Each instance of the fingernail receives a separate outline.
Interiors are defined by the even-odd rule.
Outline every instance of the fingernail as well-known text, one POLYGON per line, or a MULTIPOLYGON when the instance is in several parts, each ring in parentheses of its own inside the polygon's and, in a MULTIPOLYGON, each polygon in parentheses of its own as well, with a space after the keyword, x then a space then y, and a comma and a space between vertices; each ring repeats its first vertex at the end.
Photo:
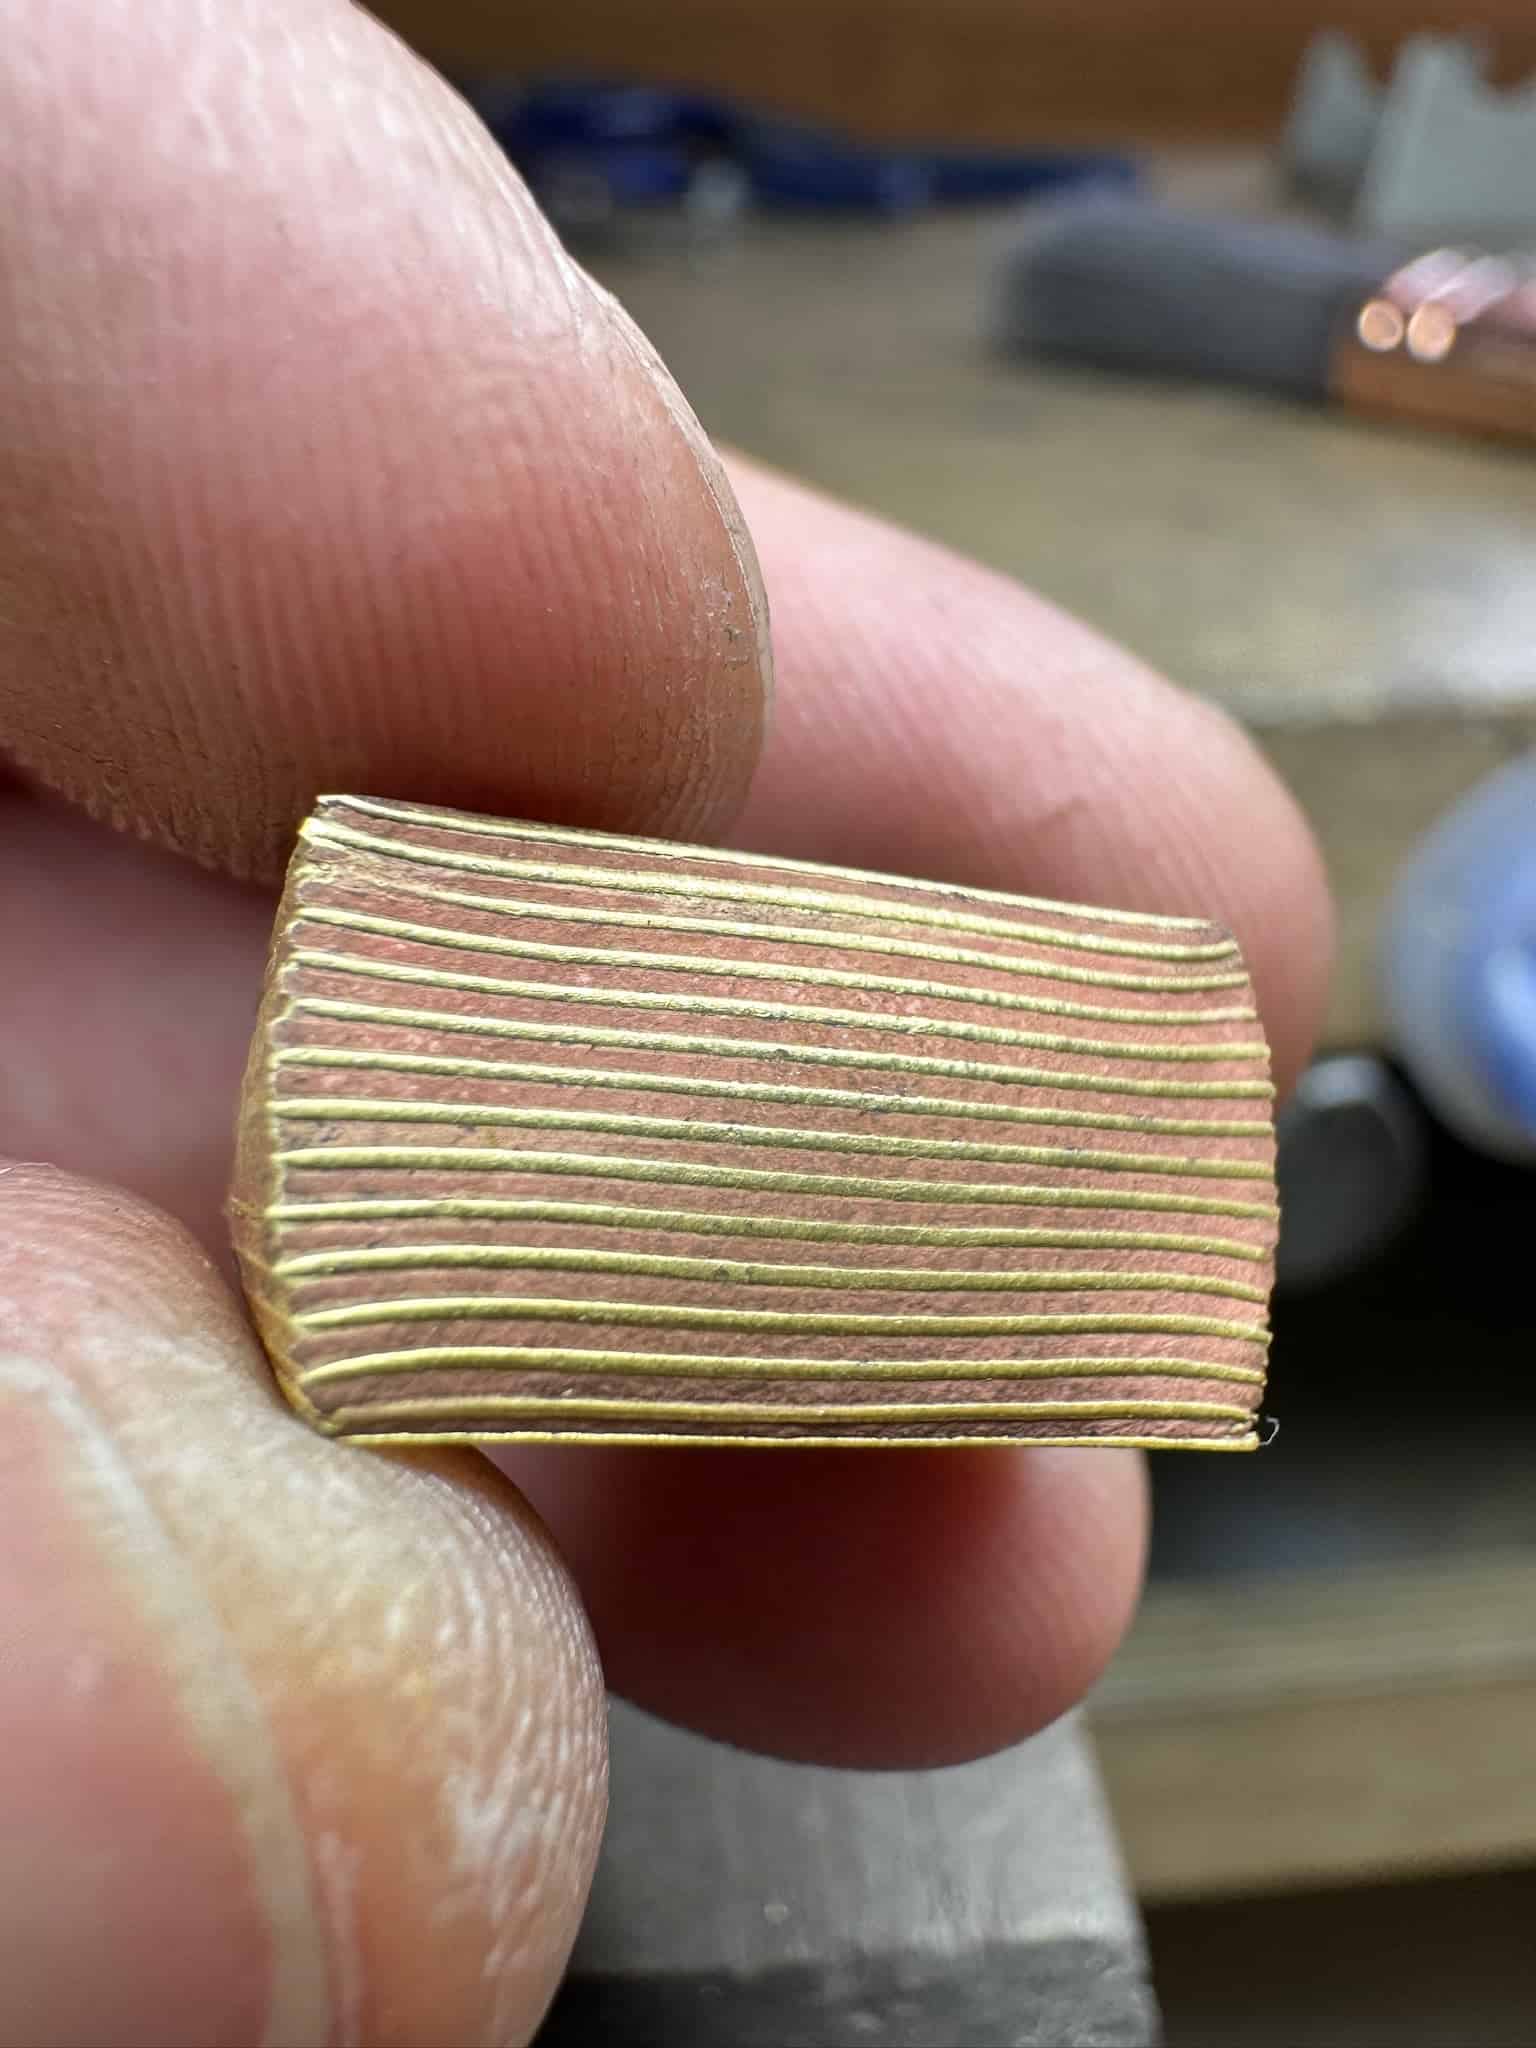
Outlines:
POLYGON ((735 558, 748 605, 754 660, 766 699, 771 703, 774 675, 769 604, 757 552, 720 455, 654 345, 611 292, 589 279, 590 288, 606 309, 615 337, 647 372, 655 390, 697 462, 700 476, 711 496, 735 558))

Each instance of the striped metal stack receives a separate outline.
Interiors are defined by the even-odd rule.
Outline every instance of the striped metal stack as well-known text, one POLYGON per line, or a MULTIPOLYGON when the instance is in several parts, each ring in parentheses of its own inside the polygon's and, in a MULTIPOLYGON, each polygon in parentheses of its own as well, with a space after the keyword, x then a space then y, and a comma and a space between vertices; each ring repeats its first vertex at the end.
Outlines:
POLYGON ((246 1089, 233 1216, 247 1289, 283 1387, 299 1411, 328 1433, 394 1442, 427 1438, 741 1443, 1058 1442, 1251 1448, 1262 1387, 1275 1215, 1268 1061, 1237 947, 1217 928, 788 862, 337 797, 320 802, 291 867, 246 1089))

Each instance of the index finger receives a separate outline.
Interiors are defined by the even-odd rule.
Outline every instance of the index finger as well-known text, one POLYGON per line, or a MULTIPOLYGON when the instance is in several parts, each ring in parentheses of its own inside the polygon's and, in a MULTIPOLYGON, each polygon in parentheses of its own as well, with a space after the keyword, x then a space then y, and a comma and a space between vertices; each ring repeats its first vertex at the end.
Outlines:
MULTIPOLYGON (((270 867, 314 789, 347 783, 486 809, 702 836, 720 828, 751 769, 765 668, 740 620, 762 615, 713 475, 629 329, 590 296, 573 316, 530 225, 512 270, 540 278, 519 357, 502 235, 477 142, 365 17, 326 6, 209 10, 154 0, 134 33, 68 34, 78 4, 30 18, 19 139, 35 203, 11 220, 20 277, 50 317, 18 333, 17 463, 0 487, 20 582, 3 608, 19 666, 6 700, 13 740, 59 787, 213 861, 270 867), (120 194, 133 261, 104 245, 102 190, 146 175, 152 190, 120 194), (225 215, 263 227, 267 268, 226 247, 225 215), (183 126, 217 118, 211 185, 183 126), (133 144, 86 164, 57 134, 133 144), (197 326, 213 336, 223 379, 203 375, 197 326), (64 246, 81 259, 63 285, 46 272, 64 246), (151 91, 168 70, 200 90, 151 91), (112 388, 114 349, 134 389, 112 388)), ((623 1455, 521 1463, 580 1578, 613 1680, 649 1703, 738 1739, 847 1761, 936 1762, 1011 1739, 1070 1703, 1109 1653, 1134 1599, 1142 1529, 1136 1461, 1116 1452, 857 1459, 623 1455)), ((1225 729, 1010 584, 779 484, 744 482, 765 540, 786 659, 782 725, 744 829, 759 846, 1019 889, 1227 914, 1301 1034, 1319 918, 1314 870, 1282 797, 1225 729)), ((43 932, 56 982, 12 997, 16 1044, 40 1078, 26 1148, 132 1185, 178 1186, 205 1235, 217 1235, 220 1159, 262 951, 258 908, 210 881, 79 839, 64 877, 57 818, 15 807, 50 893, 10 890, 18 928, 43 932), (147 934, 175 969, 145 973, 147 934), (62 1012, 115 1027, 60 1032, 62 1012), (85 1000, 59 999, 68 959, 85 1000)))
MULTIPOLYGON (((737 838, 753 849, 1084 902, 1218 917, 1241 939, 1283 1082, 1302 1060, 1321 1011, 1331 916, 1316 851, 1292 800, 1232 723, 1006 578, 736 459, 731 472, 758 543, 775 612, 778 683, 775 724, 737 838)), ((552 1525, 581 1583, 616 1685, 729 1738, 847 1763, 946 1762, 1020 1738, 1072 1704, 1097 1677, 1135 1608, 1147 1505, 1137 1454, 1093 1449, 908 1452, 903 1459, 858 1454, 646 1452, 627 1449, 578 1458, 533 1452, 502 1456, 552 1525)))
POLYGON ((373 21, 337 0, 237 0, 216 9, 169 0, 119 10, 63 0, 16 15, 0 82, 0 274, 0 589, 0 753, 102 817, 240 875, 275 877, 316 792, 353 788, 608 827, 709 835, 738 808, 758 751, 768 671, 765 609, 755 562, 718 461, 634 324, 572 264, 469 109, 373 21))
POLYGON ((737 458, 731 474, 761 554, 775 608, 779 685, 773 729, 736 840, 753 849, 1119 908, 1210 917, 1236 935, 1253 978, 1281 1090, 1293 1080, 1319 1026, 1331 959, 1332 909, 1316 845, 1294 801, 1245 735, 1219 709, 1187 693, 1010 579, 737 458))

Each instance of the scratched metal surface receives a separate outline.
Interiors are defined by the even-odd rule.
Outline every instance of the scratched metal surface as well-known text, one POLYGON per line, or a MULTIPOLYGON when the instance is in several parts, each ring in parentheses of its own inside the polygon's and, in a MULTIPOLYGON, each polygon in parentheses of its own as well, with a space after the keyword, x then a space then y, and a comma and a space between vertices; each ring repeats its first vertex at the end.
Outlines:
POLYGON ((1049 1441, 1254 1448, 1276 1215, 1267 1058, 1235 941, 1202 921, 1152 919, 355 798, 327 797, 306 823, 292 868, 247 1085, 233 1221, 248 1293, 285 1391, 316 1428, 377 1438, 844 1443, 1049 1441))
POLYGON ((1139 1919, 1124 1878, 1089 1748, 1072 1720, 1003 1755, 944 1772, 855 1772, 790 1765, 711 1744, 616 1703, 613 1714, 613 1797, 603 1856, 568 1980, 538 2048, 884 2048, 1147 2048, 1159 2038, 1139 1919))

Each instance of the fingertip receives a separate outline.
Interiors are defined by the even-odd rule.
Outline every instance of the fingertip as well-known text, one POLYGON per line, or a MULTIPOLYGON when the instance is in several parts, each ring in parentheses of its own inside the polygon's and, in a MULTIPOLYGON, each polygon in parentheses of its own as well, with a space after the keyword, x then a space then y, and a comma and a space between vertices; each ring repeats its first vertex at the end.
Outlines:
MULTIPOLYGON (((1333 898, 1317 841, 1295 797, 1266 758, 1257 739, 1223 708, 1140 670, 1146 686, 1145 717, 1116 739, 1106 772, 1126 793, 1118 810, 1105 794, 1097 845, 1077 850, 1075 868, 1102 865, 1125 908, 1164 909, 1206 916, 1236 938, 1252 980, 1278 1091, 1283 1095, 1298 1077, 1322 1025, 1333 964, 1335 937, 1333 898)), ((1112 648, 1110 657, 1129 666, 1131 658, 1112 648)))
POLYGON ((11 324, 0 307, 0 377, 11 427, 0 468, 0 521, 10 550, 4 627, 18 650, 0 720, 0 746, 33 777, 109 821, 244 877, 275 878, 317 793, 338 788, 603 828, 710 838, 739 808, 759 749, 768 675, 762 584, 727 482, 677 389, 621 310, 574 266, 468 108, 375 21, 339 0, 237 0, 217 10, 158 0, 127 10, 67 1, 26 17, 21 57, 0 84, 0 114, 27 197, 4 228, 11 324))
POLYGON ((757 539, 775 618, 778 685, 774 727, 736 839, 749 848, 1118 908, 1212 918, 1236 936, 1252 973, 1280 1085, 1295 1078, 1321 1020, 1332 951, 1332 911, 1319 853, 1296 803, 1251 740, 1223 710, 1184 691, 1011 579, 734 457, 730 472, 757 539))
POLYGON ((612 1686, 644 1706, 724 1741, 801 1760, 852 1767, 929 1768, 963 1761, 1021 1740, 1076 1703, 1113 1653, 1137 1600, 1145 1541, 1145 1484, 1138 1454, 1098 1450, 803 1452, 781 1450, 732 1452, 496 1453, 549 1522, 581 1585, 612 1686))

